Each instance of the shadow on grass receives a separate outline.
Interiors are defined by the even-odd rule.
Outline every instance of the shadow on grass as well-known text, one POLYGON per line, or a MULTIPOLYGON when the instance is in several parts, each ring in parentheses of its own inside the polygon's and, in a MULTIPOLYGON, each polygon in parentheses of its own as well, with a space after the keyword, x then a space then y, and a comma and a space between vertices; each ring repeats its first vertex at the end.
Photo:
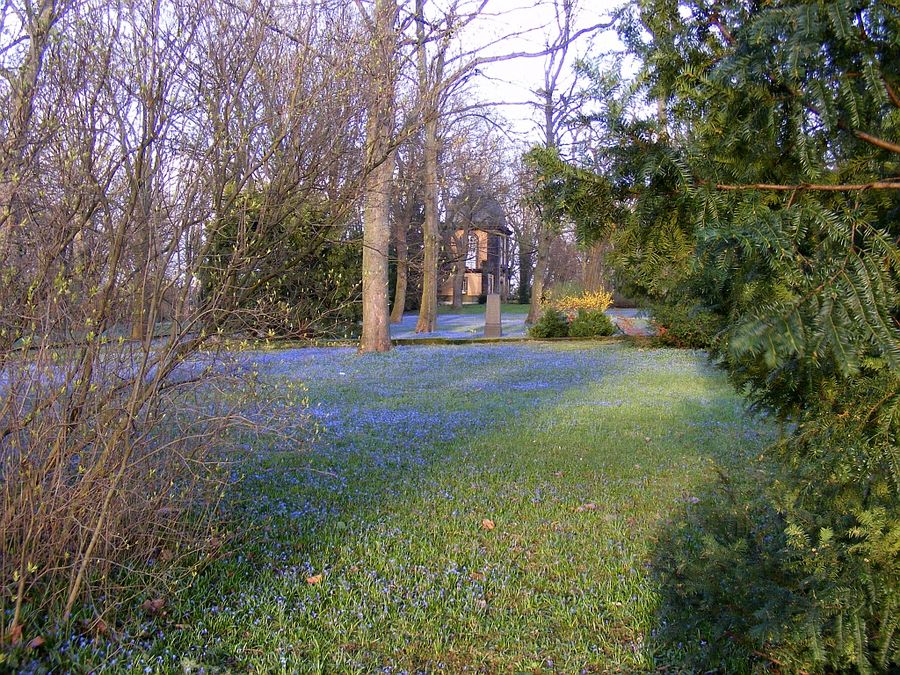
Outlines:
POLYGON ((897 429, 880 422, 873 412, 888 393, 895 396, 897 379, 885 372, 874 371, 846 384, 841 391, 812 404, 796 422, 796 432, 758 453, 750 447, 728 461, 723 457, 717 479, 671 518, 654 550, 654 568, 662 602, 659 610, 658 651, 695 670, 806 672, 896 672, 900 662, 898 603, 900 584, 897 530, 888 524, 898 522, 897 429))
POLYGON ((761 462, 758 448, 749 447, 735 457, 718 457, 712 478, 665 521, 652 554, 652 570, 660 600, 651 646, 659 667, 694 672, 761 673, 781 665, 777 658, 765 653, 766 630, 794 620, 788 608, 797 605, 785 576, 785 523, 764 495, 764 489, 773 479, 770 468, 761 462))

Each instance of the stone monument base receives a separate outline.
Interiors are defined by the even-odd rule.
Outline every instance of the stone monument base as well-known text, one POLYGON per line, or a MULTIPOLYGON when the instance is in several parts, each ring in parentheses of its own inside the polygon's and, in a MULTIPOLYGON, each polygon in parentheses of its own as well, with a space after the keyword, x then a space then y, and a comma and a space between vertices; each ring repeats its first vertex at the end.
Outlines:
POLYGON ((486 300, 485 323, 484 338, 497 338, 502 336, 502 330, 500 306, 500 294, 488 294, 486 300))

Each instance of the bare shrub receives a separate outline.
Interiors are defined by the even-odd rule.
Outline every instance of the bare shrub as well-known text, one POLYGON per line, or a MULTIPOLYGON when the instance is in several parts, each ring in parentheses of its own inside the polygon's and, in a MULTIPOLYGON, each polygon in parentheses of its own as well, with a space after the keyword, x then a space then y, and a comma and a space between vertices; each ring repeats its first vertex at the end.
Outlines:
MULTIPOLYGON (((0 82, 0 518, 0 608, 6 624, 0 635, 15 643, 24 623, 71 615, 73 611, 101 612, 122 593, 109 593, 186 555, 201 558, 217 545, 210 513, 228 480, 227 462, 234 458, 235 432, 304 434, 301 390, 262 388, 240 355, 222 351, 219 337, 240 326, 277 319, 278 304, 248 303, 261 282, 253 274, 282 242, 261 249, 252 233, 238 230, 227 254, 216 259, 225 282, 201 297, 199 278, 209 260, 210 234, 246 193, 262 195, 265 203, 328 203, 322 235, 339 239, 358 192, 361 116, 352 66, 356 29, 350 14, 303 5, 285 9, 254 2, 252 11, 204 0, 157 0, 7 2, 0 11, 0 65, 8 77, 0 82), (338 53, 351 68, 333 68, 338 53), (272 30, 275 24, 292 26, 292 34, 272 30)), ((259 212, 256 223, 273 231, 290 214, 275 208, 259 212)))

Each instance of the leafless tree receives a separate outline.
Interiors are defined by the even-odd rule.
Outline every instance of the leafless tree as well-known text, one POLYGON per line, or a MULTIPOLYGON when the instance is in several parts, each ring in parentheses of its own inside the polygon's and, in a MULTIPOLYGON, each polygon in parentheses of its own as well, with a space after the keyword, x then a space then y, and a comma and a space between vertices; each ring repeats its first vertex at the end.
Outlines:
MULTIPOLYGON (((437 186, 439 179, 440 125, 455 116, 484 104, 466 105, 461 109, 450 104, 454 96, 482 66, 501 61, 549 56, 545 86, 553 106, 549 118, 551 134, 555 134, 567 112, 560 109, 557 88, 569 45, 580 36, 597 29, 593 27, 576 30, 573 26, 575 10, 573 0, 554 0, 559 30, 555 38, 542 49, 533 51, 495 51, 498 45, 528 30, 514 29, 492 41, 465 49, 455 46, 455 38, 487 11, 488 0, 456 0, 440 10, 437 16, 426 18, 426 0, 415 0, 416 47, 420 110, 423 127, 423 160, 425 204, 423 290, 416 332, 430 332, 435 329, 438 276, 439 207, 437 186), (425 30, 426 22, 431 31, 425 30)), ((545 261, 549 247, 549 241, 542 247, 540 242, 547 236, 538 239, 538 263, 545 261)))
MULTIPOLYGON (((573 78, 566 84, 562 78, 565 68, 572 65, 569 59, 570 49, 575 40, 580 36, 593 33, 610 26, 611 22, 601 23, 579 29, 575 27, 578 10, 578 0, 554 0, 555 31, 547 45, 547 55, 544 66, 543 87, 536 91, 537 99, 536 106, 540 112, 541 122, 540 129, 543 147, 559 150, 566 126, 579 104, 577 79, 573 78)), ((530 324, 538 319, 542 310, 541 303, 545 292, 552 244, 557 231, 555 224, 547 222, 543 218, 538 221, 534 239, 534 267, 531 288, 531 304, 527 319, 530 324)))
MULTIPOLYGON (((444 211, 446 215, 444 238, 448 244, 444 258, 449 266, 453 291, 452 306, 457 309, 462 306, 463 282, 470 253, 469 236, 473 225, 485 225, 472 220, 479 218, 492 203, 508 203, 509 180, 507 164, 509 151, 505 137, 495 132, 495 122, 484 113, 474 116, 461 116, 448 128, 452 134, 445 160, 443 182, 445 186, 444 211)), ((502 223, 493 223, 499 227, 502 223)))

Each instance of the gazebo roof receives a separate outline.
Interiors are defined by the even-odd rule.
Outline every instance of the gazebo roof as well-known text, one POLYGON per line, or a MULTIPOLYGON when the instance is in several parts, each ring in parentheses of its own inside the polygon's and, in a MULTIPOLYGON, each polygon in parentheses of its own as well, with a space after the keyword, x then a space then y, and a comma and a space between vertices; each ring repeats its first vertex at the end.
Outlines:
POLYGON ((471 228, 507 236, 513 232, 508 227, 504 210, 499 201, 480 186, 464 190, 454 201, 453 208, 461 217, 468 220, 471 228))

